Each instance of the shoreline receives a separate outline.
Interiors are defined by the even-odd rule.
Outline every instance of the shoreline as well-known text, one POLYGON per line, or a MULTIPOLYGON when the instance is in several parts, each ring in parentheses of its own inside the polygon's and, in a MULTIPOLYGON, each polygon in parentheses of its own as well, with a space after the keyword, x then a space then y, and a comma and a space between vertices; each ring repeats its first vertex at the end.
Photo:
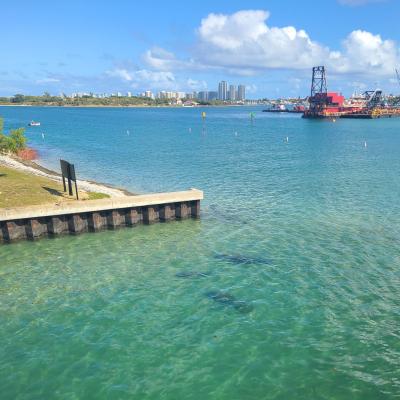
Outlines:
POLYGON ((171 108, 182 109, 201 108, 205 108, 238 107, 242 107, 265 106, 262 104, 247 105, 243 104, 232 104, 210 105, 196 105, 192 106, 172 105, 109 105, 98 105, 94 104, 84 105, 58 105, 36 104, 0 104, 0 107, 37 107, 60 108, 171 108))
MULTIPOLYGON (((29 173, 38 176, 42 176, 57 182, 62 183, 62 178, 60 174, 41 165, 36 162, 23 160, 18 157, 0 154, 0 164, 19 171, 29 173)), ((86 180, 77 179, 78 188, 88 192, 97 192, 106 194, 113 198, 118 197, 123 197, 137 195, 124 189, 114 187, 107 184, 86 180)))

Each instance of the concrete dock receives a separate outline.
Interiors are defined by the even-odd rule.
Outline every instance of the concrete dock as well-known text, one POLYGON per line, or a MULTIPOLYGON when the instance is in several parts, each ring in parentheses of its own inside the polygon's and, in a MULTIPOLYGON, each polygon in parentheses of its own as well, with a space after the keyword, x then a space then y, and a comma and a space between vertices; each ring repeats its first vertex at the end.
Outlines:
POLYGON ((67 202, 56 205, 46 205, 14 208, 0 209, 0 242, 6 243, 23 239, 33 240, 37 238, 48 236, 54 236, 62 234, 76 234, 84 232, 94 232, 106 229, 113 229, 124 226, 133 226, 141 223, 146 224, 180 219, 200 217, 200 202, 203 198, 203 192, 196 189, 191 189, 187 191, 151 194, 94 200, 67 202))

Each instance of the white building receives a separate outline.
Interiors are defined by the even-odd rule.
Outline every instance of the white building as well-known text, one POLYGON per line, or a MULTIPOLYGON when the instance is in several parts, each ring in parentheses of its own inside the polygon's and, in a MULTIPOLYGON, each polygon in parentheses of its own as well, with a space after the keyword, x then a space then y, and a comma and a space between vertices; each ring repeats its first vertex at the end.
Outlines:
POLYGON ((148 90, 144 92, 144 97, 148 98, 152 98, 153 100, 154 96, 153 93, 149 90, 148 90))
POLYGON ((239 85, 238 87, 237 100, 244 101, 246 97, 245 96, 245 85, 239 85))
POLYGON ((230 85, 229 88, 228 97, 230 101, 235 101, 237 96, 237 92, 236 87, 235 85, 230 85))
POLYGON ((185 93, 184 92, 166 91, 160 91, 157 95, 158 98, 163 99, 180 99, 185 97, 185 93))
POLYGON ((219 83, 218 90, 218 99, 223 101, 227 100, 228 96, 227 97, 228 89, 228 85, 226 81, 222 81, 219 83))

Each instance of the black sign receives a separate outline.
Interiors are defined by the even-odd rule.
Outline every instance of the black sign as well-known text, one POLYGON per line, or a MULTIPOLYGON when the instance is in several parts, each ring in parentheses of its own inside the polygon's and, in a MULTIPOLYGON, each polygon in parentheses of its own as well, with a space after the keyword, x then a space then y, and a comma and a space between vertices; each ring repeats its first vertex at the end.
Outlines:
POLYGON ((68 181, 68 187, 69 195, 73 195, 72 185, 72 181, 74 181, 75 182, 76 198, 79 199, 78 194, 77 182, 74 165, 64 160, 60 160, 61 169, 63 182, 64 190, 65 193, 66 191, 66 183, 65 179, 69 180, 68 181))

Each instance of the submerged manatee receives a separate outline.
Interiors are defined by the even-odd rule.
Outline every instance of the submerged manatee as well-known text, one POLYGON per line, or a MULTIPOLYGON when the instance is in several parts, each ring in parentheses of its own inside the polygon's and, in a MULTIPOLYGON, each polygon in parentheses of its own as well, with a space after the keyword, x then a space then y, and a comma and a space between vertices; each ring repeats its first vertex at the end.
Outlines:
POLYGON ((269 265, 273 262, 269 259, 261 257, 249 257, 241 255, 220 254, 216 254, 214 257, 219 260, 225 261, 233 264, 252 265, 250 264, 257 265, 269 265))
POLYGON ((250 312, 254 309, 253 305, 248 303, 244 301, 235 301, 233 305, 234 309, 243 314, 251 313, 250 312))
POLYGON ((228 293, 220 291, 210 291, 206 293, 206 295, 207 297, 219 303, 227 304, 231 305, 236 300, 234 296, 228 293))
POLYGON ((175 274, 176 277, 181 278, 197 278, 206 277, 210 276, 210 273, 206 272, 192 271, 180 271, 175 274))
POLYGON ((233 308, 237 311, 243 314, 249 313, 253 310, 253 306, 244 301, 238 300, 232 295, 230 293, 219 291, 210 291, 206 293, 206 296, 216 302, 233 308))

